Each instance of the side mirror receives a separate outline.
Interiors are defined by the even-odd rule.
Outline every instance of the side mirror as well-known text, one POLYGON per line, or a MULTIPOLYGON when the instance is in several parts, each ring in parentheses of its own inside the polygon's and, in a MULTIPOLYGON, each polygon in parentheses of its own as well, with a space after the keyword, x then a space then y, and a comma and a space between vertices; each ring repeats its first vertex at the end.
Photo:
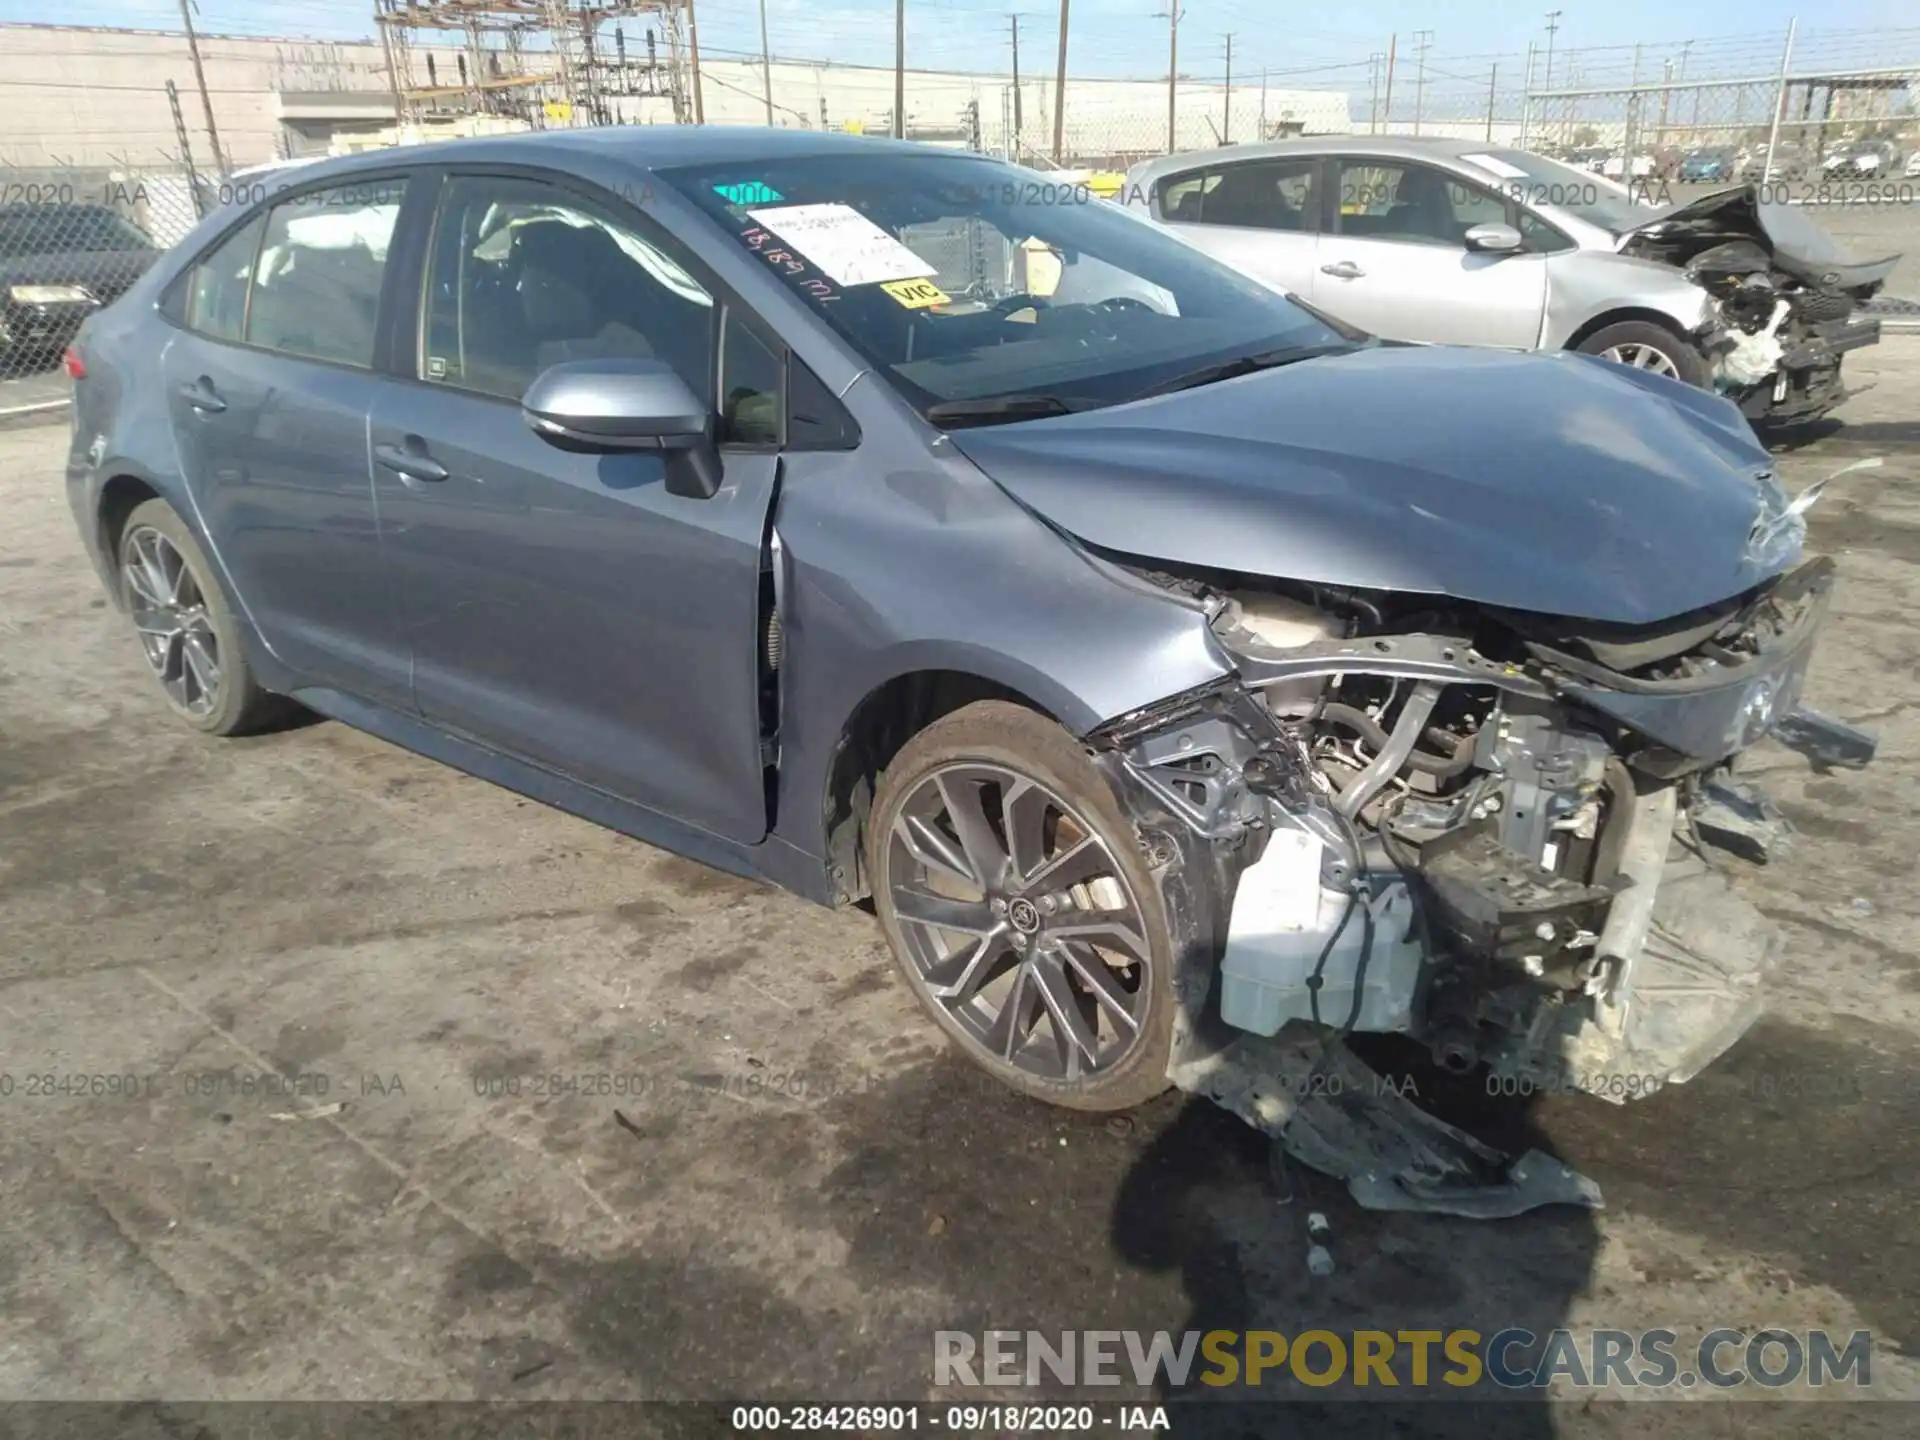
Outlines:
POLYGON ((671 366, 656 359, 606 359, 563 362, 548 368, 537 376, 522 398, 522 417, 535 434, 560 449, 588 453, 659 451, 667 454, 667 489, 676 494, 707 499, 719 489, 720 459, 711 442, 712 413, 671 366))
POLYGON ((1472 226, 1464 233, 1464 243, 1467 250, 1476 253, 1502 254, 1516 252, 1523 248, 1525 242, 1520 230, 1503 223, 1489 222, 1472 226))

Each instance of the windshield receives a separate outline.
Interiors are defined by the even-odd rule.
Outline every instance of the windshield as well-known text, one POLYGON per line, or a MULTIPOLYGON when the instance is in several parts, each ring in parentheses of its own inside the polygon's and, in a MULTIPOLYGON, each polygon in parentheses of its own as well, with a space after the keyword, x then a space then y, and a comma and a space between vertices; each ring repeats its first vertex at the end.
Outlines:
POLYGON ((663 176, 750 250, 917 407, 1042 395, 1069 410, 1118 403, 1176 375, 1244 356, 1341 344, 1363 337, 1321 320, 1277 290, 1235 273, 1154 225, 1071 183, 968 154, 904 153, 876 147, 871 154, 800 157, 669 172, 663 176))
POLYGON ((1551 207, 1614 233, 1624 232, 1644 222, 1655 208, 1639 201, 1629 189, 1598 175, 1534 153, 1516 150, 1494 150, 1463 157, 1503 177, 1500 188, 1521 204, 1551 207))

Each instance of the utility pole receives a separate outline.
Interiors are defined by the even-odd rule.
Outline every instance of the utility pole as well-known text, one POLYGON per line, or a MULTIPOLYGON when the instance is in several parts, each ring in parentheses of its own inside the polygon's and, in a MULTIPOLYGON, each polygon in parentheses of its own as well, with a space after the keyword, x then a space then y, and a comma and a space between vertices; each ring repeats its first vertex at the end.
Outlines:
POLYGON ((189 184, 189 190, 196 218, 204 218, 205 206, 202 188, 195 169, 188 130, 184 120, 175 83, 169 78, 165 83, 165 91, 169 101, 182 162, 186 170, 189 184))
MULTIPOLYGON (((392 26, 376 22, 381 37, 389 87, 394 101, 396 125, 403 124, 407 118, 405 101, 396 63, 392 26)), ((377 7, 376 16, 381 12, 377 7)))
POLYGON ((1225 36, 1225 77, 1221 142, 1223 146, 1231 143, 1232 60, 1233 34, 1229 31, 1225 36))
POLYGON ((1552 68, 1554 40, 1563 10, 1547 11, 1546 20, 1547 41, 1544 71, 1543 90, 1552 90, 1552 68))
POLYGON ((1780 130, 1789 88, 1788 81, 1797 27, 1797 17, 1790 20, 1782 56, 1780 75, 1769 132, 1766 162, 1763 169, 1762 186, 1763 194, 1770 182, 1776 164, 1780 130))
POLYGON ((180 8, 198 89, 202 102, 208 136, 216 169, 223 176, 229 169, 218 134, 196 34, 191 16, 190 0, 180 0, 180 8))
POLYGON ((704 124, 704 108, 697 26, 694 0, 686 0, 692 73, 694 118, 696 124, 704 124))
POLYGON ((1622 180, 1630 189, 1634 187, 1633 163, 1635 152, 1641 140, 1640 123, 1643 97, 1640 88, 1640 81, 1643 45, 1637 42, 1634 49, 1631 79, 1627 101, 1625 129, 1622 154, 1622 180))
POLYGON ((1498 63, 1496 60, 1490 69, 1485 136, 1486 141, 1491 144, 1493 140, 1494 115, 1497 89, 1498 63))
MULTIPOLYGON (((1701 92, 1697 87, 1693 96, 1688 138, 1689 144, 1699 144, 1699 118, 1701 99, 1701 92)), ((1693 41, 1689 40, 1682 45, 1678 77, 1679 84, 1684 85, 1689 54, 1693 41)))
POLYGON ((1056 85, 1054 101, 1053 157, 1057 165, 1062 161, 1064 148, 1064 89, 1066 80, 1069 26, 1069 0, 1061 0, 1060 12, 1056 85))
POLYGON ((1420 136, 1421 130, 1424 89, 1424 69, 1426 53, 1431 43, 1434 31, 1429 30, 1415 31, 1415 39, 1417 50, 1416 99, 1413 128, 1413 135, 1420 136))
POLYGON ((1529 42, 1526 58, 1518 149, 1528 149, 1532 134, 1532 111, 1536 50, 1534 42, 1529 42))
POLYGON ((768 37, 766 0, 759 0, 760 37, 762 42, 763 74, 763 84, 765 104, 766 124, 770 127, 774 126, 774 113, 771 84, 771 67, 768 37))
POLYGON ((896 35, 895 58, 893 135, 897 139, 905 139, 904 86, 904 20, 905 0, 896 0, 896 35))
POLYGON ((1166 13, 1170 22, 1170 40, 1168 82, 1168 112, 1166 149, 1170 154, 1176 150, 1177 46, 1177 29, 1181 11, 1177 0, 1170 0, 1170 8, 1166 13))
POLYGON ((1011 14, 1009 18, 1011 29, 1013 92, 1012 101, 1013 158, 1017 163, 1022 129, 1022 101, 1020 85, 1019 56, 1019 14, 1011 14))
POLYGON ((1368 134, 1377 134, 1379 117, 1380 73, 1385 52, 1373 52, 1368 56, 1370 98, 1368 134))
POLYGON ((1385 83, 1381 115, 1383 127, 1386 133, 1391 133, 1391 103, 1397 43, 1397 32, 1390 35, 1389 48, 1386 55, 1385 83))

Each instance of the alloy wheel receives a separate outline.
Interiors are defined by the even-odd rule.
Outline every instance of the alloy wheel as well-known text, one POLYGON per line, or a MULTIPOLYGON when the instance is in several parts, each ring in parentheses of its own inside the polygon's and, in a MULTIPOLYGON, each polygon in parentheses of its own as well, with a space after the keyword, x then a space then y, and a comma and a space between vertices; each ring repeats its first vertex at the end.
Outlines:
POLYGON ((930 997, 970 1043, 991 1059, 1047 1080, 1073 1082, 1109 1071, 1122 1062, 1141 1036, 1152 987, 1152 952, 1142 911, 1124 873, 1093 826, 1048 787, 1001 765, 961 763, 942 767, 922 779, 899 805, 888 839, 887 889, 907 957, 930 997))
POLYGON ((222 681, 220 650, 198 579, 170 539, 152 527, 142 526, 129 533, 122 545, 122 569, 132 618, 148 663, 175 706, 190 716, 204 717, 219 704, 222 681))
POLYGON ((1627 343, 1606 348, 1599 353, 1601 358, 1620 364, 1678 379, 1678 368, 1671 357, 1654 346, 1640 343, 1627 343))

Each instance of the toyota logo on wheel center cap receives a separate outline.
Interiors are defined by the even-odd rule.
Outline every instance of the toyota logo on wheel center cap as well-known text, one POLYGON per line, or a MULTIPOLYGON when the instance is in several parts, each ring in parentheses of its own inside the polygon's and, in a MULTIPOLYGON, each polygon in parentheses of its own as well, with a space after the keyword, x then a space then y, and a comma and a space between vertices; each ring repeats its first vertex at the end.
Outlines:
POLYGON ((1007 913, 1009 921, 1015 928, 1023 933, 1032 933, 1040 927, 1040 913, 1031 900, 1022 897, 1014 899, 1009 905, 1007 913))

